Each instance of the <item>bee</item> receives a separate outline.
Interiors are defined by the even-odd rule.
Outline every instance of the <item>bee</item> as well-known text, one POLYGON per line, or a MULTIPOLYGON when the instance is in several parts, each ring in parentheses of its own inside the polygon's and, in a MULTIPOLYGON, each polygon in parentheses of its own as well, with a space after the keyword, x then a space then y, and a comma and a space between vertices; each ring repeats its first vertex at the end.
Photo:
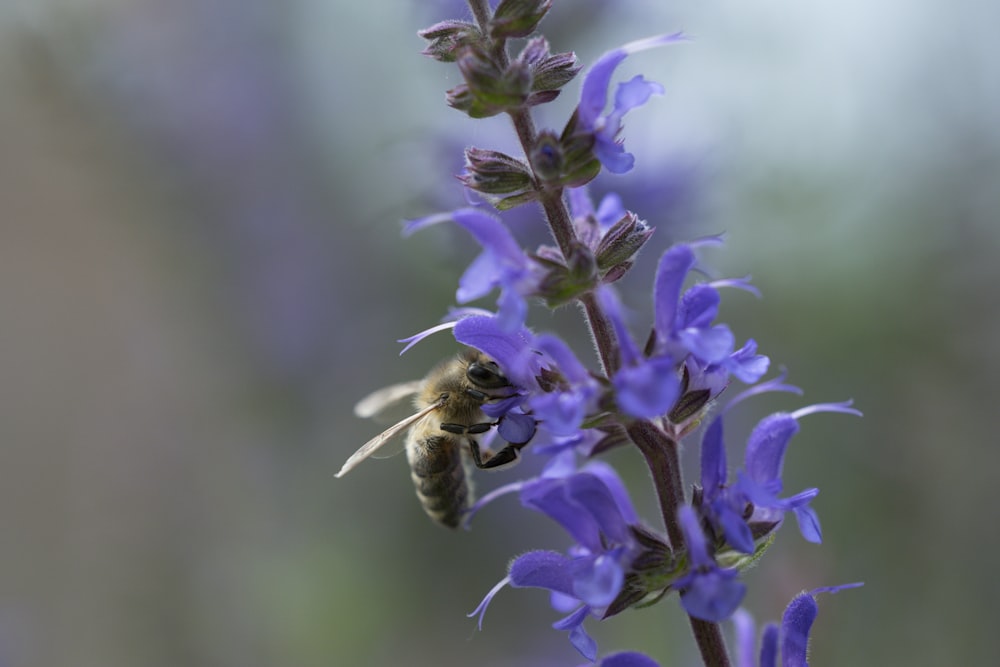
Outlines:
POLYGON ((355 414, 361 417, 373 417, 392 404, 412 396, 416 412, 390 427, 367 442, 348 459, 335 477, 341 477, 406 430, 405 449, 417 495, 425 512, 435 521, 450 528, 457 527, 474 500, 471 478, 472 466, 484 469, 496 468, 515 461, 519 451, 527 442, 509 443, 495 453, 481 449, 477 438, 498 424, 483 414, 482 407, 488 402, 511 397, 516 391, 496 363, 485 354, 471 348, 435 367, 423 380, 392 385, 367 396, 355 406, 355 414))

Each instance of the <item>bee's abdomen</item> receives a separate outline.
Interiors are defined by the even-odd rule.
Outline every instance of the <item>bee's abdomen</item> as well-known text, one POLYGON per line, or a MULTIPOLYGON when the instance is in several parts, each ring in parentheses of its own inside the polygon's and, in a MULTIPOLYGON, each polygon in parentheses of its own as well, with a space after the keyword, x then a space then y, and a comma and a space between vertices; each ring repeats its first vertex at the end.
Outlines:
POLYGON ((472 501, 472 493, 466 478, 466 472, 461 453, 461 443, 455 439, 441 436, 431 436, 409 447, 407 453, 411 468, 411 476, 416 488, 417 495, 426 513, 434 520, 453 529, 458 526, 465 511, 472 501))

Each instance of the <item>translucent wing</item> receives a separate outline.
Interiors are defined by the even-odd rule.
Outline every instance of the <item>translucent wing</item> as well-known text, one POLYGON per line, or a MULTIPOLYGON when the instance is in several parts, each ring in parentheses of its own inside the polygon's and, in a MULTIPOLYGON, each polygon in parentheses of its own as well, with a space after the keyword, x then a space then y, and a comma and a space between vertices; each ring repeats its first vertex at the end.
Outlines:
POLYGON ((390 427, 367 442, 352 455, 345 463, 341 469, 335 476, 340 478, 365 459, 371 456, 394 437, 434 411, 441 407, 441 402, 436 402, 390 427))
POLYGON ((373 392, 359 401, 354 408, 355 415, 361 418, 371 418, 379 416, 394 407, 400 402, 415 395, 419 391, 422 381, 416 380, 410 382, 395 384, 373 392))

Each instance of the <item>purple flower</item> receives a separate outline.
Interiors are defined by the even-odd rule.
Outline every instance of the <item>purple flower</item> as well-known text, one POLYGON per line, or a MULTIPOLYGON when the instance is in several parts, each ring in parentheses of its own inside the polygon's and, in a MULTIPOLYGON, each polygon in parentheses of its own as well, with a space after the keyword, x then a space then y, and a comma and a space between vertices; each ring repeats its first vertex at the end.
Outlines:
POLYGON ((739 605, 746 592, 746 586, 737 579, 738 570, 720 568, 709 552, 708 545, 696 512, 691 506, 683 505, 678 512, 678 517, 688 551, 689 571, 673 583, 672 587, 680 592, 681 604, 689 615, 706 621, 717 622, 729 618, 739 605))
POLYGON ((506 420, 502 421, 500 435, 511 442, 503 428, 533 429, 536 423, 543 423, 550 434, 561 437, 577 436, 585 417, 595 411, 600 391, 599 385, 562 340, 550 334, 536 336, 523 326, 514 331, 506 330, 499 316, 474 315, 460 320, 454 326, 454 334, 457 341, 478 349, 493 358, 519 391, 507 401, 486 406, 483 411, 492 416, 506 415, 506 420), (538 377, 546 378, 545 389, 539 385, 538 377))
POLYGON ((619 409, 633 417, 652 418, 665 414, 680 395, 680 384, 674 359, 667 355, 658 355, 647 358, 643 356, 628 331, 621 304, 612 288, 603 285, 597 292, 598 299, 604 311, 610 319, 616 334, 621 361, 621 366, 612 378, 619 409))
MULTIPOLYGON (((778 498, 783 486, 781 475, 784 456, 790 439, 798 430, 798 418, 816 412, 838 412, 861 415, 847 404, 816 404, 791 413, 775 413, 760 421, 750 435, 745 453, 744 468, 737 473, 737 483, 727 485, 727 464, 721 415, 710 424, 702 441, 701 464, 701 483, 703 491, 702 511, 712 524, 723 534, 730 545, 744 553, 754 553, 754 541, 744 511, 748 502, 754 504, 754 512, 749 521, 780 522, 785 512, 792 511, 798 520, 800 531, 806 540, 817 543, 822 540, 818 518, 808 503, 818 494, 818 489, 808 489, 788 498, 778 498)), ((769 390, 797 390, 781 383, 777 382, 766 383, 769 390)), ((735 398, 730 406, 744 399, 742 395, 735 398)), ((761 389, 746 394, 760 393, 761 389)))
POLYGON ((535 348, 552 362, 549 366, 550 370, 558 370, 559 381, 549 392, 533 394, 529 400, 529 404, 535 417, 544 424, 547 430, 557 436, 576 436, 586 416, 596 411, 600 389, 597 382, 576 357, 564 341, 552 335, 542 334, 535 339, 535 348))
POLYGON ((564 611, 574 610, 554 625, 556 629, 568 631, 571 643, 588 660, 596 659, 596 644, 583 627, 583 621, 597 610, 605 608, 613 602, 622 588, 629 565, 640 549, 631 529, 638 519, 624 486, 611 467, 602 463, 593 463, 581 471, 559 477, 543 477, 507 487, 519 491, 522 505, 545 514, 561 525, 576 541, 566 555, 551 551, 532 551, 518 557, 511 563, 507 577, 494 587, 470 616, 478 615, 480 624, 488 604, 503 586, 544 588, 550 591, 554 608, 564 611))
POLYGON ((733 617, 735 629, 737 651, 736 660, 737 667, 777 667, 778 650, 780 645, 782 667, 808 667, 807 652, 809 633, 818 613, 818 608, 815 598, 820 593, 835 593, 845 589, 860 587, 864 584, 860 582, 837 586, 818 588, 798 595, 791 601, 784 611, 780 628, 776 624, 770 623, 766 625, 762 633, 759 658, 755 661, 753 648, 755 628, 751 615, 740 608, 733 617))
POLYGON ((685 39, 681 33, 662 35, 632 42, 604 54, 590 69, 585 76, 581 89, 581 97, 577 112, 577 118, 581 131, 593 133, 595 138, 594 153, 607 170, 618 175, 632 170, 635 156, 625 151, 620 137, 623 117, 629 111, 646 103, 651 95, 663 93, 663 87, 638 75, 627 82, 618 85, 612 110, 604 114, 611 77, 619 64, 630 54, 685 39))
POLYGON ((641 653, 629 651, 611 654, 602 659, 597 667, 660 667, 656 661, 641 653))
POLYGON ((575 188, 568 188, 567 193, 568 201, 577 237, 593 250, 596 250, 602 237, 614 224, 628 213, 619 195, 610 192, 604 196, 595 210, 586 186, 575 188))
POLYGON ((457 303, 466 303, 484 296, 499 286, 501 294, 497 302, 500 320, 508 330, 513 330, 524 324, 527 312, 525 297, 535 293, 541 276, 538 267, 527 256, 507 228, 499 219, 476 208, 464 208, 445 214, 437 214, 408 222, 404 229, 405 236, 425 227, 445 221, 453 221, 469 231, 483 248, 483 252, 472 262, 460 279, 456 297, 457 303))
POLYGON ((775 413, 760 421, 749 437, 745 454, 744 469, 738 473, 736 486, 755 507, 754 518, 771 517, 780 518, 784 512, 792 511, 796 517, 801 534, 808 542, 821 543, 821 532, 818 518, 809 503, 818 493, 818 489, 808 489, 788 498, 779 498, 783 485, 781 477, 785 452, 790 439, 799 430, 798 419, 806 415, 821 412, 837 412, 862 416, 859 411, 850 407, 851 401, 837 404, 818 404, 802 408, 791 413, 775 413))
POLYGON ((726 325, 711 325, 717 315, 720 298, 717 290, 709 285, 695 285, 682 294, 681 290, 687 274, 695 265, 696 261, 692 246, 681 243, 668 249, 660 259, 655 278, 654 299, 656 350, 682 357, 689 354, 706 365, 722 363, 734 350, 734 336, 726 325))

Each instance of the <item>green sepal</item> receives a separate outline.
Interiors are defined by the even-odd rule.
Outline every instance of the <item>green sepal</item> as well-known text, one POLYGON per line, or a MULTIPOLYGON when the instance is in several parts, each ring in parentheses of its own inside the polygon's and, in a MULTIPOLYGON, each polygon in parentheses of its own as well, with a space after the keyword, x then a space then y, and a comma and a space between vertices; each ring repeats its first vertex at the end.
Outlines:
POLYGON ((778 524, 774 523, 770 531, 763 538, 755 540, 754 552, 750 554, 746 554, 732 549, 725 549, 716 553, 716 561, 720 567, 727 568, 736 568, 742 573, 753 567, 757 563, 764 553, 773 543, 778 532, 772 529, 778 524))
POLYGON ((542 279, 538 292, 550 308, 556 308, 572 301, 582 294, 595 289, 597 278, 597 268, 596 261, 588 246, 578 241, 573 241, 565 265, 555 263, 550 260, 540 260, 551 267, 548 274, 542 279))
POLYGON ((533 190, 514 195, 495 201, 490 202, 498 211, 505 211, 530 202, 537 201, 539 194, 533 190))

